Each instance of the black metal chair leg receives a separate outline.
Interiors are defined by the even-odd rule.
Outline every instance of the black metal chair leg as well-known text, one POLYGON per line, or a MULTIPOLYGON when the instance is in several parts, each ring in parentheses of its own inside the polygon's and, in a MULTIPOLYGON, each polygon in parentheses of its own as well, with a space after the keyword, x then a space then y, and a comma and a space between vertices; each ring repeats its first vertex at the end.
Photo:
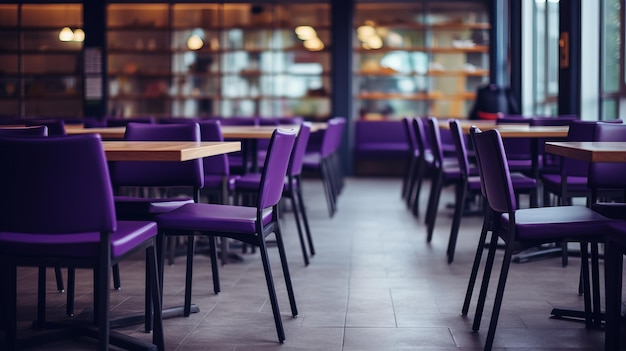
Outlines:
POLYGON ((462 315, 466 316, 468 312, 470 303, 474 288, 483 252, 485 245, 487 234, 489 230, 491 218, 490 217, 491 212, 489 209, 485 209, 483 225, 481 230, 481 234, 479 240, 469 280, 464 302, 462 309, 462 315))

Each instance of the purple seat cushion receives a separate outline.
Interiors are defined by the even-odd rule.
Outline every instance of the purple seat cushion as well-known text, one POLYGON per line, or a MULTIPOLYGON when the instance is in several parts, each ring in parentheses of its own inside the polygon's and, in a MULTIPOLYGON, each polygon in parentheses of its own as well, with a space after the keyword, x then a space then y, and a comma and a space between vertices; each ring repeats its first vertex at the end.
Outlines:
MULTIPOLYGON (((233 184, 233 190, 254 191, 258 190, 260 185, 261 179, 261 174, 257 173, 250 173, 236 179, 232 182, 233 184)), ((296 182, 294 178, 290 187, 290 185, 287 176, 285 179, 284 191, 288 191, 292 189, 292 188, 296 186, 296 182)))
MULTIPOLYGON (((195 203, 185 205, 173 211, 157 216, 157 222, 160 229, 165 230, 169 228, 174 228, 181 230, 216 232, 248 233, 252 234, 256 233, 256 207, 233 206, 225 205, 203 204, 195 203)), ((272 208, 264 209, 263 216, 263 225, 267 225, 271 222, 272 214, 272 208)))
MULTIPOLYGON (((550 239, 558 240, 561 239, 573 239, 586 237, 601 236, 606 229, 608 225, 612 220, 601 215, 584 206, 560 206, 556 207, 549 207, 522 209, 515 212, 516 230, 517 240, 550 239)), ((505 213, 501 218, 501 225, 507 229, 509 225, 509 215, 505 213)))
MULTIPOLYGON (((5 232, 0 232, 0 253, 10 255, 23 255, 52 257, 59 256, 85 258, 98 256, 98 248, 100 240, 100 233, 95 232, 71 234, 32 234, 5 232)), ((144 242, 156 236, 157 232, 156 222, 138 221, 117 221, 117 231, 111 234, 111 248, 112 258, 120 257, 144 242)))
MULTIPOLYGON (((567 192, 584 192, 589 191, 588 184, 588 178, 584 176, 568 176, 566 180, 567 188, 567 192)), ((561 187, 561 174, 545 174, 541 176, 542 182, 545 188, 550 191, 560 193, 561 187)))
POLYGON ((514 172, 510 174, 512 186, 515 191, 536 189, 537 183, 535 179, 526 176, 520 173, 514 172))
POLYGON ((195 202, 190 198, 141 198, 125 196, 114 196, 116 212, 118 218, 144 218, 171 211, 186 204, 195 202))
POLYGON ((519 171, 530 170, 532 167, 532 161, 528 159, 529 160, 517 159, 508 159, 508 163, 510 171, 519 171))
POLYGON ((595 203, 591 205, 591 209, 595 211, 608 218, 616 219, 620 219, 622 220, 626 219, 626 203, 620 203, 598 202, 600 203, 595 203))
POLYGON ((473 192, 478 191, 480 191, 481 187, 481 183, 480 178, 479 176, 470 176, 468 179, 468 189, 473 192))
POLYGON ((259 189, 261 178, 261 173, 250 173, 242 176, 234 180, 234 189, 237 190, 254 191, 259 189))
POLYGON ((304 167, 313 168, 319 168, 321 163, 321 154, 319 153, 306 153, 303 160, 303 165, 304 167))

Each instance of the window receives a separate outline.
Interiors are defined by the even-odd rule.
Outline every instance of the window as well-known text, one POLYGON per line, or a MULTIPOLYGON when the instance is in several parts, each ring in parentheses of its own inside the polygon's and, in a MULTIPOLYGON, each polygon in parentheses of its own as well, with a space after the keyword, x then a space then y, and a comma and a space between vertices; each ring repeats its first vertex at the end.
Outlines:
POLYGON ((533 42, 534 48, 533 97, 533 113, 543 115, 557 115, 558 100, 558 77, 559 71, 558 64, 559 60, 558 55, 559 25, 559 0, 534 0, 534 38, 533 42))

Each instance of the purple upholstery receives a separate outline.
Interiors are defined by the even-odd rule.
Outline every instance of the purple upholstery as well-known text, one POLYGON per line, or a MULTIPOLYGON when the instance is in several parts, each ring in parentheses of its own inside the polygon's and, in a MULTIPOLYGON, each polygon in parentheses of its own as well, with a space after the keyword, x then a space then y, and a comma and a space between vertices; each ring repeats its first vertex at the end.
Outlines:
MULTIPOLYGON (((149 161, 118 161, 110 163, 112 184, 117 187, 129 186, 142 187, 187 187, 198 189, 204 185, 202 158, 183 162, 149 161)), ((126 129, 125 140, 134 141, 200 141, 200 130, 198 124, 153 124, 129 123, 126 129)), ((115 202, 118 218, 127 219, 152 219, 155 215, 178 207, 186 203, 195 202, 190 198, 135 197, 123 196, 115 196, 115 202)))
MULTIPOLYGON (((581 241, 581 246, 583 295, 585 300, 585 314, 587 325, 591 326, 593 317, 591 310, 591 293, 589 285, 589 266, 587 248, 587 242, 600 242, 604 240, 603 236, 612 221, 583 206, 564 206, 543 208, 517 209, 505 151, 500 134, 497 130, 474 133, 473 140, 476 148, 482 181, 485 189, 488 204, 494 212, 502 214, 495 222, 499 228, 493 232, 486 266, 473 327, 474 332, 478 330, 487 293, 494 256, 499 238, 505 241, 505 252, 493 308, 485 349, 492 348, 509 268, 513 252, 543 243, 565 240, 581 241)), ((597 267, 597 255, 593 253, 592 258, 594 262, 592 266, 597 267)), ((594 291, 599 283, 594 278, 594 291)), ((599 312, 594 304, 594 313, 599 312)))
POLYGON ((329 214, 332 218, 336 211, 336 204, 337 198, 341 191, 343 183, 343 180, 340 157, 338 151, 341 145, 343 138, 343 132, 345 128, 346 120, 344 117, 334 117, 327 122, 327 128, 326 128, 319 152, 307 153, 304 157, 303 168, 318 170, 321 175, 325 193, 329 214))
MULTIPOLYGON (((81 258, 97 257, 100 241, 100 232, 90 232, 71 234, 52 235, 48 233, 44 234, 30 233, 0 232, 0 254, 21 255, 33 255, 45 257, 60 256, 64 257, 81 258)), ((118 221, 117 230, 111 234, 111 258, 121 257, 156 235, 156 223, 143 221, 118 221)))
MULTIPOLYGON (((106 349, 109 342, 108 298, 109 284, 109 266, 138 249, 147 249, 147 263, 156 260, 154 245, 157 228, 154 222, 137 221, 133 222, 117 221, 107 163, 100 138, 96 133, 84 135, 40 138, 18 138, 0 137, 0 163, 5 171, 0 173, 0 195, 3 200, 0 204, 0 263, 7 272, 15 272, 16 266, 33 266, 78 267, 94 269, 100 274, 94 274, 94 290, 100 292, 95 295, 94 308, 102 312, 94 322, 98 328, 99 349, 106 349)), ((163 349, 160 296, 157 270, 153 263, 148 269, 150 285, 146 287, 146 293, 153 292, 151 297, 146 296, 146 304, 152 298, 155 328, 152 341, 163 349)), ((6 299, 8 322, 6 341, 9 349, 16 349, 16 320, 15 301, 16 281, 15 277, 3 281, 2 292, 6 299)), ((38 316, 45 317, 45 298, 40 300, 38 316)), ((39 288, 40 297, 46 292, 40 283, 39 288)), ((147 305, 145 313, 149 316, 151 306, 147 305)))
POLYGON ((427 117, 425 120, 425 125, 428 135, 434 160, 433 164, 434 170, 434 174, 428 201, 428 204, 425 219, 425 223, 427 226, 427 242, 431 241, 437 217, 439 203, 440 197, 443 187, 462 183, 464 181, 462 172, 456 160, 454 164, 444 163, 444 152, 442 147, 440 131, 437 119, 433 117, 427 117))
MULTIPOLYGON (((607 218, 583 206, 559 206, 555 207, 548 207, 525 209, 517 211, 515 215, 516 240, 535 240, 539 239, 554 240, 555 237, 565 239, 571 239, 573 240, 588 237, 595 233, 599 234, 606 230, 608 224, 610 223, 607 218)), ((511 222, 509 213, 504 213, 501 218, 501 224, 504 228, 508 228, 511 222)))
POLYGON ((404 159, 411 150, 410 142, 404 129, 403 124, 399 121, 362 121, 360 120, 355 122, 355 130, 354 153, 356 158, 400 158, 404 159))
MULTIPOLYGON (((589 184, 596 189, 617 189, 624 190, 626 187, 626 163, 614 162, 592 162, 589 167, 589 184)), ((612 142, 622 142, 626 141, 626 125, 613 123, 600 123, 596 124, 593 141, 612 142)))
MULTIPOLYGON (((592 162, 589 167, 588 185, 591 190, 591 208, 609 218, 622 219, 626 219, 626 189, 626 164, 617 162, 613 163, 592 162), (599 201, 600 193, 605 193, 612 190, 612 198, 617 198, 619 202, 612 202, 609 200, 599 201)), ((626 141, 626 125, 613 123, 598 123, 595 128, 594 141, 606 141, 621 142, 626 141)))
MULTIPOLYGON (((531 170, 532 163, 531 156, 531 144, 532 140, 527 138, 508 138, 503 141, 504 146, 507 153, 507 157, 511 171, 528 172, 531 170)), ((507 116, 502 116, 496 119, 496 124, 523 124, 530 125, 532 119, 517 115, 505 115, 507 116)))
MULTIPOLYGON (((308 240, 311 256, 315 253, 305 208, 303 202, 301 186, 301 175, 304 156, 310 134, 311 124, 306 122, 300 126, 290 159, 286 177, 284 182, 283 195, 291 200, 293 211, 295 218, 305 265, 309 264, 308 256, 304 239, 305 232, 308 240), (300 220, 301 216, 304 223, 304 233, 300 220)), ((258 190, 261 183, 261 173, 248 173, 236 179, 232 183, 232 188, 236 196, 240 197, 245 194, 250 194, 255 195, 258 190)))
MULTIPOLYGON (((230 189, 230 182, 239 176, 230 174, 230 162, 229 154, 223 154, 205 158, 203 161, 204 177, 204 185, 202 192, 209 196, 209 201, 212 201, 213 197, 216 199, 215 201, 222 204, 226 203, 228 199, 228 193, 230 189)), ((202 141, 224 141, 223 135, 221 129, 221 122, 218 120, 204 120, 199 122, 201 137, 202 141)))
POLYGON ((37 126, 9 128, 0 128, 0 136, 48 136, 48 127, 44 125, 37 126))
POLYGON ((459 182, 456 186, 455 199, 455 208, 447 251, 448 263, 452 263, 454 256, 457 239, 466 199, 467 193, 470 192, 477 193, 481 191, 481 185, 480 178, 476 176, 470 176, 470 165, 464 136, 458 120, 452 118, 449 122, 449 133, 454 144, 459 168, 461 175, 459 182))
MULTIPOLYGON (((265 237, 271 233, 275 234, 293 316, 298 315, 280 229, 278 221, 277 206, 283 191, 284 179, 286 175, 290 157, 296 136, 296 130, 276 129, 271 138, 265 165, 264 165, 258 190, 257 207, 250 207, 204 204, 188 204, 170 212, 157 216, 157 220, 161 235, 181 235, 198 234, 207 236, 211 250, 211 258, 214 288, 217 294, 220 290, 214 237, 218 236, 236 239, 260 248, 267 285, 279 341, 283 342, 285 338, 265 242, 265 237)), ((185 310, 188 311, 191 305, 192 258, 188 257, 185 303, 185 310)))
POLYGON ((48 129, 48 135, 52 136, 55 135, 55 136, 62 135, 66 135, 65 124, 64 120, 60 119, 49 119, 45 120, 27 120, 25 124, 27 127, 36 126, 46 126, 48 129))
POLYGON ((412 125, 416 139, 416 143, 418 150, 418 158, 414 178, 414 184, 409 186, 407 197, 407 203, 412 209, 414 216, 419 217, 419 210, 421 186, 424 178, 425 178, 431 173, 434 168, 434 157, 431 149, 423 119, 418 117, 412 119, 412 125))
POLYGON ((411 202, 409 196, 413 191, 415 184, 415 176, 419 163, 419 159, 420 155, 415 133, 412 123, 413 118, 406 117, 401 120, 406 137, 409 142, 409 152, 406 167, 402 181, 402 190, 401 192, 402 198, 407 199, 407 206, 410 206, 411 202))
MULTIPOLYGON (((257 233, 256 221, 257 207, 236 206, 213 204, 190 204, 183 206, 177 210, 159 216, 158 221, 159 226, 166 229, 175 228, 178 230, 197 231, 209 231, 221 233, 236 233, 240 234, 244 233, 251 236, 257 233)), ((272 217, 272 210, 269 208, 263 211, 262 221, 264 226, 270 224, 272 217)))
MULTIPOLYGON (((201 158, 183 162, 149 161, 121 161, 113 162, 111 168, 111 174, 113 182, 116 186, 195 186, 199 188, 203 186, 203 171, 201 158)), ((200 141, 200 130, 198 124, 176 124, 168 125, 133 123, 129 123, 126 130, 125 140, 130 141, 200 141)))

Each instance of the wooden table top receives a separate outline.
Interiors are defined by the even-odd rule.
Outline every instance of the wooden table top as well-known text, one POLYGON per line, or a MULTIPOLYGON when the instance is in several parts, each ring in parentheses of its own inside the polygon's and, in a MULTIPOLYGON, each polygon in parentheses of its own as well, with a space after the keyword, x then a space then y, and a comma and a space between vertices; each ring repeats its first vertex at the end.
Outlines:
POLYGON ((241 151, 241 142, 202 142, 150 141, 104 141, 102 142, 106 156, 108 161, 184 161, 227 153, 241 151))
MULTIPOLYGON (((471 126, 475 126, 484 131, 496 129, 500 132, 502 138, 566 138, 569 130, 569 126, 532 126, 524 124, 498 124, 481 121, 477 121, 477 123, 461 123, 461 128, 464 134, 469 134, 471 126)), ((449 129, 449 124, 447 123, 440 123, 441 128, 449 129)))
POLYGON ((590 162, 626 162, 626 142, 546 142, 545 147, 546 152, 565 157, 567 157, 590 162))
MULTIPOLYGON (((299 125, 282 125, 277 127, 275 126, 222 126, 221 128, 224 139, 269 139, 276 128, 286 129, 299 128, 299 125)), ((94 133, 100 134, 103 139, 116 139, 120 140, 124 138, 125 131, 125 127, 86 128, 80 125, 77 126, 71 125, 66 127, 66 131, 67 135, 94 133)), ((327 124, 317 122, 312 125, 312 132, 325 129, 327 124)))

